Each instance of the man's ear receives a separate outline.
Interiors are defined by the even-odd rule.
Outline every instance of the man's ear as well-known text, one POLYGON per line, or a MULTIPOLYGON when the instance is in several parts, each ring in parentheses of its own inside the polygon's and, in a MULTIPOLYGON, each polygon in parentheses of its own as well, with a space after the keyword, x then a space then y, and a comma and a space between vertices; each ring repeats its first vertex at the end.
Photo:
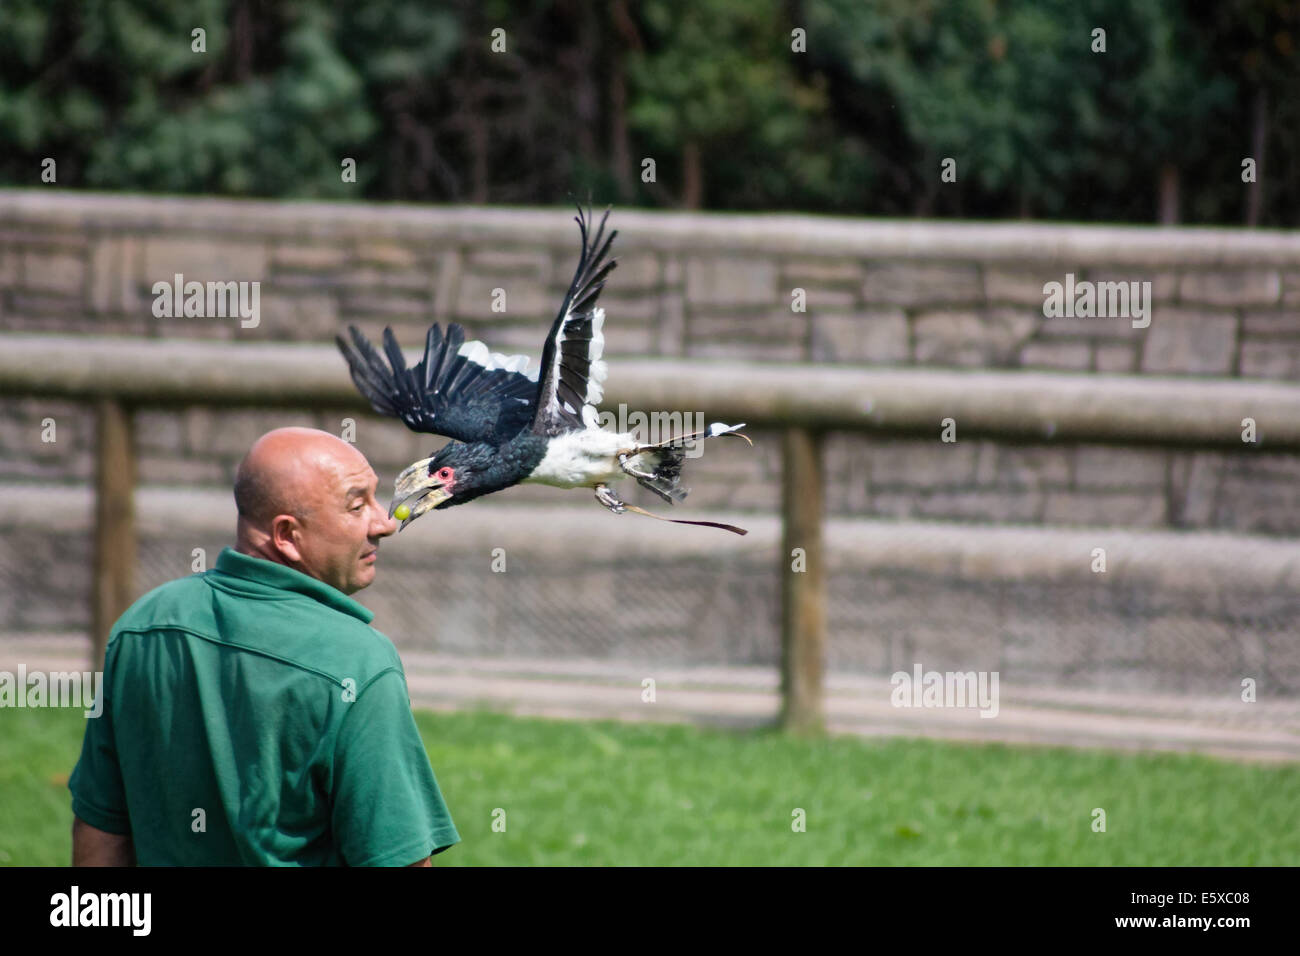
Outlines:
POLYGON ((301 524, 293 515, 281 514, 273 519, 271 529, 271 539, 274 546, 286 559, 297 562, 302 562, 303 558, 298 546, 301 533, 301 524))

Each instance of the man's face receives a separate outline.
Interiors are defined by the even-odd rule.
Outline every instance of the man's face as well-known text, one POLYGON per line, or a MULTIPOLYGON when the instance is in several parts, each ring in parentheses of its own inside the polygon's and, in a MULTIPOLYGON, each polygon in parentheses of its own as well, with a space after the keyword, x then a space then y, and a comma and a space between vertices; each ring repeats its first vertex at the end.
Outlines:
POLYGON ((378 478, 359 453, 356 461, 331 461, 323 464, 306 513, 297 530, 298 546, 305 572, 346 594, 352 594, 371 584, 375 575, 379 539, 393 534, 398 525, 376 499, 378 478))

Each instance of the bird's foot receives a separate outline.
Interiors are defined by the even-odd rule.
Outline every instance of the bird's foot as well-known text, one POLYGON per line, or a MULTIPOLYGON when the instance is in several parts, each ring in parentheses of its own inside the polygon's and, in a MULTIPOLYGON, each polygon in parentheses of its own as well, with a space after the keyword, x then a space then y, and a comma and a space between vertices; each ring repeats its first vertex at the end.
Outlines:
POLYGON ((636 468, 628 463, 629 457, 637 453, 635 450, 630 452, 621 452, 617 455, 620 466, 625 473, 634 477, 653 479, 655 475, 636 468))
POLYGON ((595 487, 595 496, 597 501, 615 514, 621 514, 625 512, 626 508, 625 503, 612 492, 606 484, 597 484, 595 487))

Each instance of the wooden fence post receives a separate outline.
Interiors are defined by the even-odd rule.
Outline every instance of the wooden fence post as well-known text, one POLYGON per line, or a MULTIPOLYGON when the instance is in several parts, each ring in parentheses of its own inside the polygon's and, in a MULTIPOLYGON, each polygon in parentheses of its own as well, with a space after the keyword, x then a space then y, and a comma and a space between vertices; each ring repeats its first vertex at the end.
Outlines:
POLYGON ((121 403, 112 399, 102 398, 96 404, 97 447, 96 456, 96 518, 95 527, 92 629, 93 670, 103 670, 106 644, 113 625, 132 602, 133 580, 137 545, 135 532, 133 495, 135 480, 135 466, 132 432, 131 411, 121 403))
POLYGON ((826 575, 823 542, 823 489, 820 438, 805 428, 789 428, 783 433, 783 549, 779 559, 782 582, 782 728, 797 733, 821 733, 824 729, 824 683, 826 632, 826 575), (796 557, 795 549, 801 549, 801 557, 796 557))

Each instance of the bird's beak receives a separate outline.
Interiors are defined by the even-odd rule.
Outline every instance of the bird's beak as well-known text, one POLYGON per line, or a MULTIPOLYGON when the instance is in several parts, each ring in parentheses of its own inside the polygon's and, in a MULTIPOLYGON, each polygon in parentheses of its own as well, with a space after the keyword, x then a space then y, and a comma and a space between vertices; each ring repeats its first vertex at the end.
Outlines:
POLYGON ((400 523, 399 530, 452 496, 444 487, 442 482, 428 475, 429 458, 412 464, 401 473, 396 480, 394 494, 388 515, 393 518, 399 506, 405 505, 411 513, 400 523))

